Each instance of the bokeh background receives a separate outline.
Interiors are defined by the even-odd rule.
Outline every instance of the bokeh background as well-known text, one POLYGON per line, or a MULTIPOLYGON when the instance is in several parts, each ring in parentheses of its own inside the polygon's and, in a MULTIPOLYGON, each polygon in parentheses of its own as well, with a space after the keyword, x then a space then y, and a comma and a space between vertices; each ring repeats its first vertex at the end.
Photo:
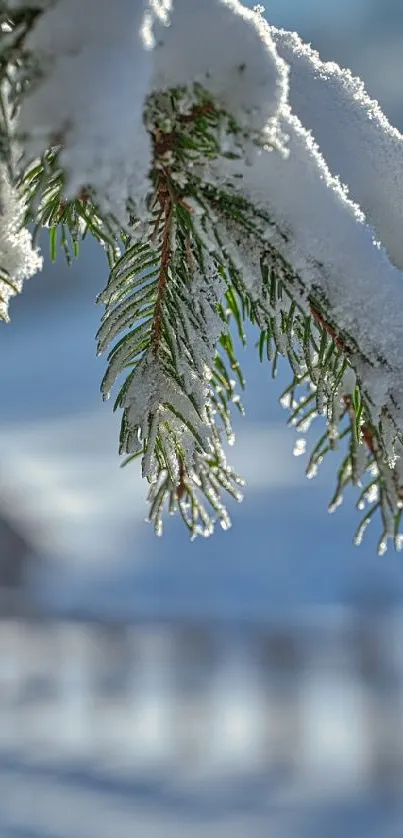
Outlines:
MULTIPOLYGON (((353 492, 332 517, 327 512, 339 459, 333 453, 313 482, 304 478, 304 457, 293 458, 294 435, 277 400, 288 379, 286 366, 273 383, 269 369, 259 364, 252 340, 242 359, 247 381, 245 419, 237 423, 233 461, 248 482, 245 501, 233 510, 233 529, 190 544, 180 522, 169 521, 163 539, 157 539, 146 522, 145 488, 135 466, 121 471, 117 454, 119 418, 98 396, 105 359, 96 359, 94 338, 101 312, 93 300, 108 278, 103 253, 89 242, 71 269, 60 259, 27 284, 22 296, 12 303, 12 324, 0 329, 0 389, 0 836, 17 838, 170 837, 183 828, 189 838, 239 836, 333 838, 346 835, 392 838, 403 835, 403 742, 403 559, 389 551, 381 560, 374 555, 378 533, 373 522, 360 549, 351 546, 358 519, 353 492)), ((403 130, 403 7, 394 0, 273 0, 265 5, 268 18, 277 25, 296 30, 322 54, 360 74, 393 123, 403 130)))

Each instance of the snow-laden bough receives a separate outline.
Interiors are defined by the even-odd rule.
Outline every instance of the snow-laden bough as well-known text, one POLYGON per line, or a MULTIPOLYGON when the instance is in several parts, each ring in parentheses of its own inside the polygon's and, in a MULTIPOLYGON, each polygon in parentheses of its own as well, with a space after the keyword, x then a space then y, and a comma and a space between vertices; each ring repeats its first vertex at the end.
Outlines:
MULTIPOLYGON (((292 421, 304 430, 316 413, 325 413, 328 427, 307 468, 311 476, 327 450, 345 436, 349 442, 333 506, 339 502, 344 485, 363 481, 363 497, 370 505, 365 521, 379 508, 384 523, 380 550, 389 536, 397 537, 403 497, 400 457, 403 437, 402 235, 403 138, 366 93, 363 83, 333 63, 326 63, 296 35, 268 25, 260 7, 252 11, 235 0, 115 0, 112 16, 108 0, 61 0, 24 3, 12 0, 2 21, 4 66, 15 63, 15 44, 24 44, 11 98, 18 111, 15 139, 21 146, 19 178, 34 223, 68 228, 74 240, 90 229, 107 249, 112 274, 100 298, 106 307, 98 337, 100 351, 111 348, 103 388, 105 397, 123 370, 130 368, 117 400, 123 412, 120 452, 143 457, 143 472, 151 485, 151 517, 159 531, 164 504, 180 511, 192 534, 211 531, 211 520, 198 498, 203 493, 225 527, 229 522, 219 495, 223 487, 238 496, 238 479, 227 464, 219 424, 232 442, 228 406, 238 402, 231 370, 242 380, 231 340, 231 321, 243 336, 243 319, 248 318, 260 329, 260 355, 287 355, 294 376, 284 400, 292 410, 292 421)), ((36 255, 19 263, 1 243, 5 270, 16 285, 35 268, 36 255)))

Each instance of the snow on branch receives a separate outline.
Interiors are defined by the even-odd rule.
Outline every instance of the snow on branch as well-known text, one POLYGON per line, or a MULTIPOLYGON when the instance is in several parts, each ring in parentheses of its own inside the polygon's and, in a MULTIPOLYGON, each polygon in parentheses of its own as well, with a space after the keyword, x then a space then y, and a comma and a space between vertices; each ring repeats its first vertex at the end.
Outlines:
MULTIPOLYGON (((16 163, 16 151, 15 147, 11 156, 7 153, 7 144, 3 141, 7 132, 13 137, 14 127, 14 122, 7 95, 10 86, 6 79, 0 87, 0 148, 3 152, 0 159, 0 319, 8 323, 9 317, 9 302, 12 297, 21 292, 24 281, 37 273, 42 268, 42 258, 37 249, 33 246, 31 233, 24 225, 26 204, 22 191, 13 184, 13 174, 16 163)), ((0 26, 0 35, 2 30, 0 26)))
POLYGON ((378 103, 369 97, 361 80, 332 62, 322 62, 317 52, 302 42, 297 34, 269 27, 278 52, 290 68, 290 84, 289 99, 292 110, 300 119, 305 128, 311 131, 332 173, 347 185, 351 199, 358 203, 395 265, 403 270, 403 243, 401 234, 403 205, 403 137, 397 129, 391 126, 378 103))
POLYGON ((353 364, 357 366, 362 384, 374 409, 374 421, 379 421, 380 410, 386 406, 398 430, 403 431, 403 406, 401 398, 403 359, 403 342, 401 337, 403 294, 402 274, 390 262, 385 251, 379 245, 358 206, 352 203, 338 180, 332 177, 317 147, 296 116, 288 113, 281 122, 281 130, 288 135, 288 157, 269 151, 260 151, 250 167, 243 160, 220 163, 216 178, 218 182, 237 178, 241 193, 254 206, 263 210, 272 221, 262 232, 262 237, 279 251, 301 280, 307 306, 311 297, 325 306, 337 334, 344 335, 345 345, 353 364))
MULTIPOLYGON (((124 370, 129 370, 116 404, 123 409, 121 453, 143 456, 143 472, 151 485, 151 518, 159 532, 164 504, 179 510, 192 533, 210 533, 212 525, 199 496, 203 493, 225 527, 229 523, 219 495, 222 488, 237 496, 238 479, 227 465, 221 442, 223 429, 232 442, 229 408, 238 399, 229 368, 243 381, 230 337, 233 323, 244 340, 243 320, 249 319, 260 329, 260 354, 288 357, 294 377, 285 397, 297 425, 306 426, 316 413, 326 413, 327 431, 311 456, 310 473, 341 438, 348 441, 348 452, 339 473, 336 506, 348 481, 358 485, 370 472, 372 482, 363 488, 363 500, 371 504, 365 522, 379 509, 383 523, 381 549, 389 535, 396 538, 403 505, 403 479, 400 456, 403 449, 402 233, 403 141, 358 80, 334 64, 326 64, 294 34, 270 27, 258 6, 253 12, 236 0, 115 0, 112 17, 109 0, 64 0, 32 3, 12 1, 2 19, 3 44, 0 53, 0 85, 10 84, 10 104, 19 111, 15 138, 23 149, 18 186, 24 186, 30 221, 69 231, 76 249, 81 234, 90 230, 106 247, 112 273, 101 300, 107 305, 98 335, 99 351, 110 348, 109 363, 103 385, 104 395, 124 370), (309 388, 300 401, 295 398, 299 388, 309 388)), ((13 142, 5 125, 0 135, 13 142)), ((17 283, 19 270, 10 263, 17 283)))
POLYGON ((35 275, 42 268, 42 259, 38 251, 33 248, 31 235, 23 225, 24 213, 24 207, 21 198, 11 184, 5 166, 0 164, 0 320, 9 321, 8 307, 10 298, 22 291, 23 281, 35 275))

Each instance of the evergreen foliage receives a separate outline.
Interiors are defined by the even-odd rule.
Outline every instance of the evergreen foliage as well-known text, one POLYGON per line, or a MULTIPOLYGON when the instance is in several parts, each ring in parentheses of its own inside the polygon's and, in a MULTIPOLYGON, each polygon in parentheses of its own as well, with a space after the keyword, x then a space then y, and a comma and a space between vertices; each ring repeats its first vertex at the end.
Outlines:
MULTIPOLYGON (((234 346, 235 333, 244 344, 247 322, 255 327, 259 360, 270 363, 274 377, 280 356, 288 360, 292 379, 281 400, 290 413, 289 424, 305 432, 314 418, 323 416, 320 438, 310 455, 307 473, 311 478, 328 452, 337 450, 342 460, 330 509, 336 508, 348 483, 359 489, 358 509, 365 511, 354 540, 359 544, 366 526, 377 511, 382 522, 379 552, 383 552, 390 536, 399 549, 403 488, 398 464, 403 435, 396 420, 393 399, 379 413, 360 373, 371 361, 339 317, 321 284, 308 285, 274 242, 272 232, 286 244, 288 233, 275 219, 249 201, 237 176, 218 177, 222 162, 246 158, 252 145, 265 148, 276 140, 242 125, 204 85, 195 84, 152 93, 146 104, 144 119, 152 149, 151 186, 141 215, 135 202, 127 207, 127 223, 105 208, 90 183, 71 198, 60 158, 64 137, 56 137, 40 159, 17 158, 15 148, 24 144, 13 119, 27 90, 40 83, 42 70, 25 48, 26 36, 42 11, 42 4, 17 5, 16 11, 3 2, 0 13, 1 35, 0 68, 0 148, 8 179, 25 205, 25 223, 37 232, 48 227, 51 259, 62 249, 68 261, 78 256, 80 243, 89 234, 103 245, 109 265, 109 279, 98 300, 104 307, 97 339, 99 353, 107 352, 107 366, 100 390, 106 399, 118 381, 115 408, 122 411, 119 451, 125 464, 140 457, 143 477, 149 482, 149 519, 160 534, 164 512, 179 512, 192 537, 211 534, 216 518, 225 529, 229 524, 224 495, 240 498, 242 481, 227 462, 225 441, 232 443, 231 410, 242 410, 239 394, 245 384, 234 346)), ((389 368, 388 358, 378 357, 380 370, 389 368)), ((0 281, 13 284, 4 267, 0 281)), ((313 259, 319 275, 323 266, 313 259)))

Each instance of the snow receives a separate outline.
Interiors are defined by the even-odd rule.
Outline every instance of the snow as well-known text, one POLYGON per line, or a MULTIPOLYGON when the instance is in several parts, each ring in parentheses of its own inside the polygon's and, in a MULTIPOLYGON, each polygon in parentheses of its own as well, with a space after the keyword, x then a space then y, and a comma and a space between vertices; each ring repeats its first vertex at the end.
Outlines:
POLYGON ((149 137, 143 123, 143 109, 148 94, 152 91, 199 81, 206 84, 225 107, 256 132, 268 128, 287 95, 287 66, 278 58, 268 28, 262 28, 259 18, 235 0, 178 0, 174 6, 173 23, 169 25, 170 2, 145 4, 142 0, 117 0, 112 17, 108 0, 88 0, 84 8, 80 0, 61 0, 41 16, 27 39, 27 47, 39 61, 44 77, 22 102, 19 125, 28 159, 40 156, 51 143, 62 142, 60 161, 68 175, 68 194, 73 197, 82 186, 91 184, 101 201, 121 219, 129 196, 140 209, 149 187, 148 176, 151 158, 149 137), (234 71, 239 77, 234 86, 234 71))
POLYGON ((158 90, 198 82, 208 89, 222 106, 235 116, 252 131, 259 131, 267 127, 268 122, 274 118, 286 100, 288 89, 288 76, 286 64, 278 57, 268 28, 257 15, 236 0, 175 0, 170 26, 158 31, 154 60, 153 89, 158 90))
POLYGON ((120 217, 130 194, 135 194, 140 203, 148 187, 148 172, 150 165, 150 142, 142 123, 143 106, 148 89, 151 65, 143 28, 144 12, 142 0, 116 0, 112 16, 109 0, 60 0, 41 16, 27 39, 26 46, 38 58, 45 77, 22 102, 19 118, 19 129, 25 140, 26 155, 30 160, 41 155, 50 144, 62 141, 60 160, 68 175, 68 194, 73 197, 83 185, 92 184, 97 194, 120 217))
POLYGON ((350 197, 359 204, 392 260, 399 268, 403 270, 403 242, 402 238, 403 194, 403 137, 397 129, 391 126, 378 103, 369 97, 361 80, 353 76, 349 70, 342 69, 334 62, 322 62, 317 52, 302 42, 297 33, 280 30, 271 26, 270 30, 278 52, 290 67, 290 84, 289 99, 293 112, 297 114, 306 129, 311 130, 329 167, 334 175, 338 175, 343 183, 348 185, 350 197))
POLYGON ((296 440, 293 453, 294 453, 294 456, 298 457, 304 455, 306 452, 306 440, 302 438, 300 438, 296 440))
POLYGON ((42 258, 32 244, 32 238, 28 230, 22 227, 24 208, 19 195, 10 183, 5 167, 0 164, 0 319, 8 321, 8 307, 10 298, 22 291, 23 281, 31 277, 42 268, 42 258))

